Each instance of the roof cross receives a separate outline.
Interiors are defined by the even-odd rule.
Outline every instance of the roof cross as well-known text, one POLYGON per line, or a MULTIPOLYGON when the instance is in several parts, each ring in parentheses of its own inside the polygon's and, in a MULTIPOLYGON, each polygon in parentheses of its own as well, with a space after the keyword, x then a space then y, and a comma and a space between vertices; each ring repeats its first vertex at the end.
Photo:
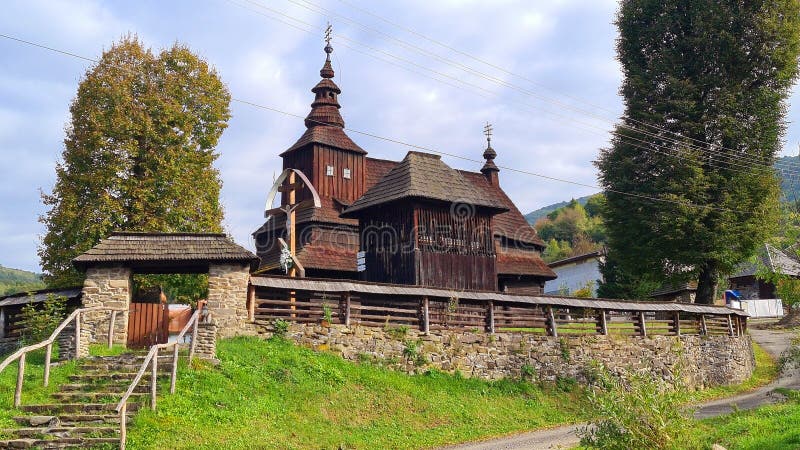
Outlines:
POLYGON ((328 46, 330 46, 331 42, 331 39, 332 27, 330 23, 328 23, 325 32, 325 36, 324 40, 325 40, 328 46))
POLYGON ((488 122, 487 122, 484 128, 484 134, 486 135, 487 139, 487 143, 491 144, 490 143, 493 129, 492 125, 488 122))

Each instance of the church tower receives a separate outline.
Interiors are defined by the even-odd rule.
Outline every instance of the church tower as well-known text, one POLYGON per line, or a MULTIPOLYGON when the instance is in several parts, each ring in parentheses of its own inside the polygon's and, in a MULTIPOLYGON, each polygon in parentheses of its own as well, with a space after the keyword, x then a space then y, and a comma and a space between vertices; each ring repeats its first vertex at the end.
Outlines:
MULTIPOLYGON (((289 168, 302 170, 312 183, 323 201, 331 200, 342 206, 350 205, 365 192, 365 158, 366 152, 349 138, 344 131, 345 123, 339 111, 341 107, 338 100, 341 90, 333 80, 335 74, 331 64, 330 55, 333 49, 330 43, 329 30, 326 37, 327 44, 324 49, 327 55, 325 62, 320 72, 321 79, 311 91, 315 94, 311 109, 305 120, 306 131, 295 144, 281 154, 284 169, 289 168)), ((300 200, 306 199, 301 196, 300 200)))

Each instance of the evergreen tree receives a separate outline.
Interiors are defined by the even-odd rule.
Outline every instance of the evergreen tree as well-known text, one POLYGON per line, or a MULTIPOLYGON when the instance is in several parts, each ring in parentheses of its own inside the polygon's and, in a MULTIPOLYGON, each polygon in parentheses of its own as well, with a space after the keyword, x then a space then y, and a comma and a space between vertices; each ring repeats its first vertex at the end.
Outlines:
POLYGON ((710 303, 715 299, 719 276, 730 273, 736 264, 753 254, 775 228, 779 185, 771 166, 780 147, 785 125, 786 99, 796 78, 800 28, 800 4, 794 0, 735 1, 731 0, 622 0, 616 23, 620 33, 617 49, 625 77, 621 90, 627 110, 609 149, 603 150, 597 163, 606 195, 605 215, 612 263, 605 266, 606 285, 619 277, 608 271, 615 267, 627 278, 674 282, 698 279, 697 302, 710 303), (658 202, 619 194, 613 191, 636 193, 677 203, 658 202), (725 158, 735 158, 740 165, 725 163, 725 158), (647 144, 619 137, 629 136, 647 144), (709 206, 702 209, 688 204, 709 206))
POLYGON ((99 62, 90 68, 79 85, 77 94, 70 108, 71 121, 67 129, 62 158, 56 167, 57 179, 52 193, 43 197, 43 202, 51 209, 39 219, 48 228, 38 251, 46 280, 50 286, 79 285, 83 277, 72 268, 71 260, 116 230, 159 232, 220 232, 223 213, 219 200, 221 185, 218 172, 212 165, 217 156, 215 148, 230 116, 230 95, 213 68, 182 45, 176 44, 157 55, 144 47, 135 36, 127 36, 104 52, 99 62))

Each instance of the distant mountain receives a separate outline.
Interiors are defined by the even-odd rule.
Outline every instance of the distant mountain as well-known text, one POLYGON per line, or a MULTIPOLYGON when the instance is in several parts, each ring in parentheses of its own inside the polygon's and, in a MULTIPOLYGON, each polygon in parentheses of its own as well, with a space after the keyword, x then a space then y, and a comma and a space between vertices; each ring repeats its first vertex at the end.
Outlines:
POLYGON ((46 287, 40 274, 17 269, 7 268, 0 265, 0 296, 29 291, 34 290, 42 289, 46 287))
MULTIPOLYGON (((534 224, 538 219, 547 215, 557 209, 567 205, 570 201, 563 201, 558 203, 557 203, 546 206, 531 212, 525 215, 526 220, 531 224, 534 224)), ((587 201, 592 195, 586 196, 576 199, 581 205, 585 205, 587 201)))

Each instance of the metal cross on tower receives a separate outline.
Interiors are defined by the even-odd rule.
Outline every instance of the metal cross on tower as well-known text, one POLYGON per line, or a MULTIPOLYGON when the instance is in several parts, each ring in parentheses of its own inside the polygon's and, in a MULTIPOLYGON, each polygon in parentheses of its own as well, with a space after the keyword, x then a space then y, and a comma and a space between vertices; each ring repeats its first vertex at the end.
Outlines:
POLYGON ((491 123, 487 122, 484 128, 484 134, 486 135, 487 139, 487 143, 490 143, 493 129, 491 123))
POLYGON ((331 42, 331 39, 332 27, 330 23, 328 23, 325 32, 325 36, 324 40, 325 40, 327 45, 330 46, 331 42))

